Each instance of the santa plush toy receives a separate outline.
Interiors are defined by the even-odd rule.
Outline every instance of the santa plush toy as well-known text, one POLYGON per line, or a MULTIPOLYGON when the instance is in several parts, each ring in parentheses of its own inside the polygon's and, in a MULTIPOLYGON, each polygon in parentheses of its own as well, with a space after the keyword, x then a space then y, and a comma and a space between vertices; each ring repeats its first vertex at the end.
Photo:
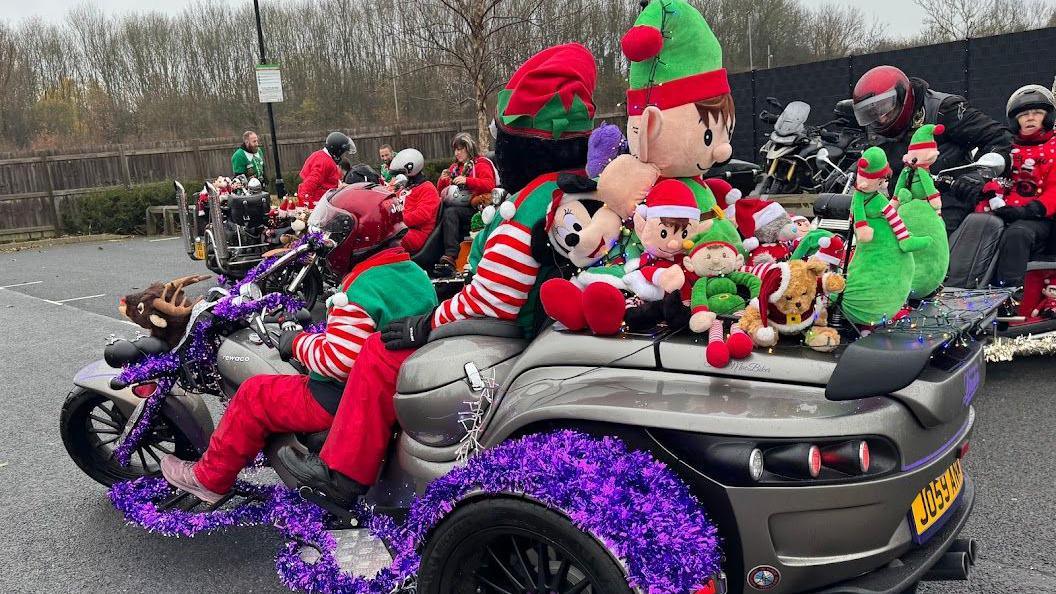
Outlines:
POLYGON ((780 204, 759 198, 744 198, 734 202, 735 218, 738 230, 744 238, 743 247, 751 254, 747 266, 785 261, 792 255, 788 244, 796 238, 796 228, 787 212, 780 204))

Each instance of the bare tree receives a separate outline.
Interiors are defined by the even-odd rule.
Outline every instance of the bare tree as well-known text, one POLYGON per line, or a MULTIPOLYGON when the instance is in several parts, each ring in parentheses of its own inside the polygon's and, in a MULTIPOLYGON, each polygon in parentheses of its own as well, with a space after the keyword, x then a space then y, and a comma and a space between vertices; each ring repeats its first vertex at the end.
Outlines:
POLYGON ((513 42, 516 32, 543 27, 548 24, 538 17, 545 0, 437 0, 431 3, 418 0, 401 0, 396 10, 403 16, 402 22, 409 24, 401 30, 410 43, 424 52, 439 58, 432 65, 447 71, 442 76, 454 92, 467 85, 471 90, 477 123, 478 142, 485 151, 490 145, 488 108, 490 96, 501 87, 504 75, 525 51, 513 42))
POLYGON ((1051 2, 1044 0, 913 0, 916 4, 926 11, 924 38, 933 41, 951 41, 1031 29, 1046 26, 1053 16, 1053 7, 1051 2))

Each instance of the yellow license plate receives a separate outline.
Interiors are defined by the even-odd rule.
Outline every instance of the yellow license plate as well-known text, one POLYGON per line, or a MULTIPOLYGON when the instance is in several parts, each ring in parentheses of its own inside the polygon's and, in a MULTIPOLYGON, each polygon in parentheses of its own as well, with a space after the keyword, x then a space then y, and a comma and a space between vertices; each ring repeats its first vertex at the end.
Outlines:
POLYGON ((921 536, 940 523, 941 518, 953 508, 962 489, 964 481, 964 476, 961 461, 957 459, 947 470, 920 490, 911 506, 911 518, 917 537, 921 536))
POLYGON ((206 252, 205 245, 204 241, 196 241, 194 245, 194 258, 197 260, 204 260, 206 256, 206 252))

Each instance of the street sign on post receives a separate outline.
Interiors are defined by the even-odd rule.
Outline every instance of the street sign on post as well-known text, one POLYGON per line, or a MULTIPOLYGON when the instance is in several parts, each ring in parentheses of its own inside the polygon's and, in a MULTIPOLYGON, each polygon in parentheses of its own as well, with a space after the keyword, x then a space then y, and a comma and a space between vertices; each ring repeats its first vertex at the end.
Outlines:
POLYGON ((280 67, 276 65, 266 64, 256 65, 256 76, 259 99, 260 103, 274 103, 283 102, 283 94, 280 67))

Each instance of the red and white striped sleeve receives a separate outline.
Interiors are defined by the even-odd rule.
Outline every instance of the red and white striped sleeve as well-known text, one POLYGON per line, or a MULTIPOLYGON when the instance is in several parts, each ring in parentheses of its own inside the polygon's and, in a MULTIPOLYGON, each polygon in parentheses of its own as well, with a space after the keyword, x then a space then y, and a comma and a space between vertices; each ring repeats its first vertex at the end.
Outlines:
POLYGON ((433 328, 457 320, 479 317, 488 317, 506 320, 514 320, 526 302, 541 265, 531 256, 531 234, 528 228, 516 221, 507 221, 497 227, 488 239, 473 279, 461 292, 444 302, 436 310, 432 322, 433 328))
POLYGON ((293 345, 293 355, 310 370, 322 375, 342 382, 346 380, 364 342, 375 330, 375 322, 362 308, 352 302, 342 307, 333 307, 328 314, 326 332, 314 334, 302 333, 295 338, 293 345))

